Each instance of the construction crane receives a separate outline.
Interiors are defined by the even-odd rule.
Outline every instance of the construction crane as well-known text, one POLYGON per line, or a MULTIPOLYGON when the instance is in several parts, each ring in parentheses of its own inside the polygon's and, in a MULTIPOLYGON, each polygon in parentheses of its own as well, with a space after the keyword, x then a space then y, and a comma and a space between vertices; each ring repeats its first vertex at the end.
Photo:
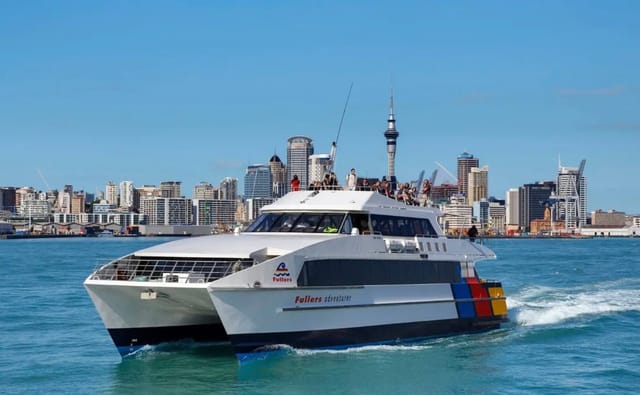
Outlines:
POLYGON ((343 110, 339 123, 338 128, 336 139, 332 142, 331 147, 329 158, 329 162, 326 169, 326 173, 330 173, 333 171, 337 149, 337 145, 339 138, 343 122, 347 109, 352 89, 353 85, 353 81, 350 85, 349 89, 343 110))

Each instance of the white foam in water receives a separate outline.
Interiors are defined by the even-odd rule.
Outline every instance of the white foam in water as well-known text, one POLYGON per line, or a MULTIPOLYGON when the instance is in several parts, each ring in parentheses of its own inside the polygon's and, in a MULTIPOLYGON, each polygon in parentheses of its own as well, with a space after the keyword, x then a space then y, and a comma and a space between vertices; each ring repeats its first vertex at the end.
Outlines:
POLYGON ((362 352, 379 351, 421 351, 427 349, 432 348, 432 345, 420 345, 405 344, 401 345, 371 345, 341 349, 319 349, 315 350, 305 349, 297 349, 293 348, 292 350, 295 354, 300 355, 330 354, 358 353, 362 352))
POLYGON ((517 310, 515 321, 522 326, 546 325, 555 324, 578 317, 585 317, 591 315, 595 317, 604 314, 629 311, 640 311, 640 289, 632 287, 636 289, 622 288, 621 281, 590 285, 586 287, 573 288, 529 287, 524 289, 521 293, 507 299, 509 307, 517 310))

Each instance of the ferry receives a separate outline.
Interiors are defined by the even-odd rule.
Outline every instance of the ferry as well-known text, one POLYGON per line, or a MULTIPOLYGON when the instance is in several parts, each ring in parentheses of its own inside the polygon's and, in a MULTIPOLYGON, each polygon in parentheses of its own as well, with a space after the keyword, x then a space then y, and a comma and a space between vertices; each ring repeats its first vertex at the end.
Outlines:
POLYGON ((478 278, 475 266, 476 261, 495 258, 495 254, 485 246, 462 239, 448 239, 437 225, 437 209, 407 205, 372 191, 317 190, 292 192, 262 209, 262 213, 245 231, 177 240, 137 251, 100 266, 85 279, 84 285, 121 356, 133 353, 144 346, 176 341, 231 342, 239 359, 243 360, 283 345, 304 348, 336 348, 375 343, 390 343, 433 336, 498 328, 508 317, 505 298, 500 282, 478 278))

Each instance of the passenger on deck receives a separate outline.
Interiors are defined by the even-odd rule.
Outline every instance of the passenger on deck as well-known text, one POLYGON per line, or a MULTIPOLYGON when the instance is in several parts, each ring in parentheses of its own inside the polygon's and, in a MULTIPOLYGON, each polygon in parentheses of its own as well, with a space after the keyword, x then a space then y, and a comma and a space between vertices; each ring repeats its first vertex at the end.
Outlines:
POLYGON ((294 175, 292 180, 291 181, 291 191, 299 191, 300 185, 300 181, 297 175, 294 175))
POLYGON ((355 191, 357 182, 357 177, 355 168, 352 168, 349 174, 347 175, 346 180, 346 189, 351 191, 355 191))

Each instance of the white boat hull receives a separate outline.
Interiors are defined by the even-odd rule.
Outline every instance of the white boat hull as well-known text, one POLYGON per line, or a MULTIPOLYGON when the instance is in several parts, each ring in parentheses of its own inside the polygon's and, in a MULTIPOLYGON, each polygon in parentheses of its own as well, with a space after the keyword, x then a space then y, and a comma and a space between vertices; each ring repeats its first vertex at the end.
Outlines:
MULTIPOLYGON (((433 336, 497 328, 507 317, 503 314, 491 314, 483 316, 461 312, 461 303, 475 303, 470 299, 455 298, 451 283, 434 284, 402 285, 375 285, 351 287, 311 288, 224 288, 210 285, 211 298, 222 320, 226 331, 239 359, 243 360, 271 351, 279 345, 286 345, 298 348, 343 348, 368 344, 378 344, 410 341, 433 336)), ((488 299, 482 303, 491 303, 488 299)))
POLYGON ((218 315, 207 293, 206 284, 174 284, 122 281, 89 280, 84 284, 103 322, 121 355, 126 355, 145 345, 153 345, 161 343, 184 340, 207 341, 227 341, 227 337, 218 315))

